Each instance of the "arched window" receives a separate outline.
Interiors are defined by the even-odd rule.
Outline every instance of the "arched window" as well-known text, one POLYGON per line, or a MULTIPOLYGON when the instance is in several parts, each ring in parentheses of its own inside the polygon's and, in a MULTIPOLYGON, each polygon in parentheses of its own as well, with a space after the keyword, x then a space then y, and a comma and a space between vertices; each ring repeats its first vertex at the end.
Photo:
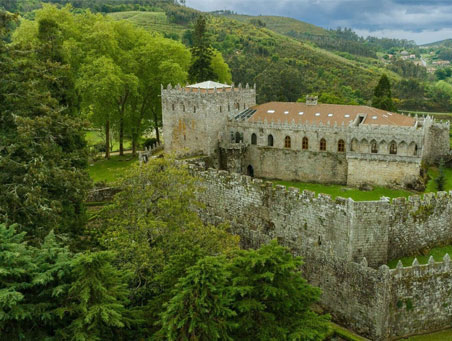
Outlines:
POLYGON ((272 135, 268 135, 268 146, 272 147, 274 144, 273 137, 272 135))
POLYGON ((376 141, 372 141, 371 144, 371 153, 378 153, 378 145, 376 141))
POLYGON ((320 150, 322 151, 326 151, 326 141, 323 137, 320 141, 320 150))
POLYGON ((286 136, 285 139, 285 143, 284 141, 285 148, 291 148, 291 140, 290 136, 286 136))
POLYGON ((254 132, 251 136, 251 143, 252 145, 256 145, 257 143, 257 136, 254 132))
POLYGON ((176 110, 175 109, 175 104, 173 102, 172 107, 172 111, 176 110))
POLYGON ((185 112, 185 105, 182 105, 183 109, 183 112, 185 112))
POLYGON ((193 110, 195 110, 192 112, 196 113, 196 107, 195 105, 193 110))
POLYGON ((397 144, 395 142, 391 142, 390 147, 390 154, 397 154, 397 144))
POLYGON ((412 155, 416 155, 414 156, 418 155, 418 146, 419 145, 415 144, 414 149, 414 154, 412 155))
POLYGON ((236 132, 235 135, 235 143, 240 143, 241 139, 241 134, 238 132, 236 132))
POLYGON ((309 146, 308 138, 307 137, 303 137, 302 142, 302 149, 304 150, 308 150, 309 146))
POLYGON ((231 131, 230 135, 231 133, 231 142, 234 142, 235 140, 235 135, 233 131, 231 131))
POLYGON ((344 139, 343 141, 342 139, 338 141, 338 152, 345 152, 345 144, 344 139))
POLYGON ((230 104, 228 104, 228 112, 230 112, 230 104))
POLYGON ((220 113, 222 113, 222 106, 220 106, 219 109, 220 113))

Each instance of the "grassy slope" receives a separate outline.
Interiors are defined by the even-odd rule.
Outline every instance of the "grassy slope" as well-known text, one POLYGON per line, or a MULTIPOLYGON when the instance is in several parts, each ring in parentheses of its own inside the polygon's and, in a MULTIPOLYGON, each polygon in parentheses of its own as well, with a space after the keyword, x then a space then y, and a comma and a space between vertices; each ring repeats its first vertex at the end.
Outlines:
POLYGON ((101 181, 109 183, 113 182, 121 178, 125 171, 133 165, 137 163, 137 158, 130 155, 126 155, 122 157, 118 156, 112 156, 109 160, 103 159, 93 163, 88 167, 89 174, 94 182, 101 182, 101 181))
POLYGON ((414 341, 452 341, 452 329, 448 329, 448 330, 443 331, 426 335, 422 335, 411 337, 407 339, 403 339, 401 340, 414 341))

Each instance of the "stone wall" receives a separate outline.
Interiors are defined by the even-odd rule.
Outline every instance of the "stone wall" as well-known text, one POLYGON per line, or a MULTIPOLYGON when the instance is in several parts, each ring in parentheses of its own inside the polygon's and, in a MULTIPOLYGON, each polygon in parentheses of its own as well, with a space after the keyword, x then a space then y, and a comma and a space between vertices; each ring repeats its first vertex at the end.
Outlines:
POLYGON ((400 262, 397 269, 390 270, 388 312, 389 310, 388 323, 389 337, 393 338, 448 328, 452 325, 452 272, 449 255, 446 255, 442 262, 435 262, 431 257, 428 264, 424 265, 419 265, 416 259, 412 266, 404 268, 400 262))
POLYGON ((347 157, 348 171, 346 177, 348 185, 355 186, 359 186, 363 184, 370 184, 379 186, 406 187, 416 188, 418 184, 423 185, 420 180, 421 158, 416 159, 403 157, 383 156, 360 154, 362 155, 351 155, 347 157))
POLYGON ((209 90, 193 89, 188 90, 179 86, 173 88, 169 85, 167 89, 162 89, 162 107, 163 135, 165 146, 165 152, 174 153, 180 156, 185 155, 212 155, 218 148, 219 135, 226 125, 229 117, 237 114, 244 109, 256 105, 256 92, 254 88, 246 87, 214 89, 209 90))
POLYGON ((205 221, 215 224, 226 221, 230 221, 233 232, 240 235, 243 246, 256 248, 274 238, 305 259, 304 274, 311 283, 323 289, 322 303, 337 321, 374 340, 386 340, 414 333, 430 332, 450 326, 452 316, 449 304, 452 300, 452 275, 448 259, 441 263, 391 270, 385 265, 388 260, 417 253, 421 250, 452 241, 452 193, 426 194, 423 199, 417 196, 399 199, 361 202, 340 198, 334 200, 327 195, 316 195, 309 191, 300 192, 296 189, 289 189, 246 176, 212 169, 203 171, 192 165, 191 171, 200 176, 204 190, 199 193, 199 199, 206 205, 201 215, 205 221))
POLYGON ((425 138, 424 147, 425 150, 424 155, 424 160, 428 163, 437 163, 443 156, 449 155, 450 151, 450 122, 443 123, 439 123, 432 120, 434 119, 427 117, 424 121, 424 125, 427 131, 425 138))

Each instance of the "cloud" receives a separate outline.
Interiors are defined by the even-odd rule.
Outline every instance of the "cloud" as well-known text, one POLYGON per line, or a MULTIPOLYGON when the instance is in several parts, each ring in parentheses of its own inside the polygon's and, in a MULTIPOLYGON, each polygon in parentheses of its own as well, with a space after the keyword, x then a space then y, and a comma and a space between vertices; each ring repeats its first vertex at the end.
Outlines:
POLYGON ((363 34, 379 35, 388 34, 392 37, 414 40, 419 43, 425 43, 443 39, 452 38, 452 1, 448 0, 280 0, 262 0, 257 3, 250 0, 230 0, 226 2, 215 0, 187 0, 187 5, 205 11, 210 11, 223 9, 232 10, 242 14, 259 15, 273 15, 288 16, 320 26, 328 28, 345 27, 350 27, 363 34))

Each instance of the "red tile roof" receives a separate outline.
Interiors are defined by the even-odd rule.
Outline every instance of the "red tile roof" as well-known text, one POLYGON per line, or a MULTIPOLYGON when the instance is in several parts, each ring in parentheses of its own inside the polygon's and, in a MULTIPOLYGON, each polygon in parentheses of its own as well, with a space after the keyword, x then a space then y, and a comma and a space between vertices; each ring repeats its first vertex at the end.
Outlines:
POLYGON ((278 122, 278 121, 291 123, 293 120, 297 124, 318 124, 320 123, 327 124, 328 120, 332 125, 336 122, 339 126, 343 123, 347 125, 355 120, 358 115, 362 115, 366 117, 360 124, 390 125, 395 126, 414 126, 416 122, 415 118, 366 106, 327 104, 308 105, 304 103, 284 102, 271 102, 252 107, 256 112, 248 120, 248 122, 254 122, 267 120, 267 122, 278 122))

